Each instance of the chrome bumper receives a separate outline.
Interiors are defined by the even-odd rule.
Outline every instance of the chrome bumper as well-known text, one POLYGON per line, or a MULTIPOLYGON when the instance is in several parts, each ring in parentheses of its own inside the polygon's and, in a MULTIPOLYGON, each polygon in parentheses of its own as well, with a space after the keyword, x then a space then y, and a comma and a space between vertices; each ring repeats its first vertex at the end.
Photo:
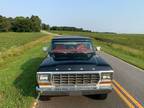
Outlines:
POLYGON ((41 92, 42 95, 85 95, 100 94, 106 94, 111 92, 112 90, 112 86, 66 86, 52 87, 54 86, 50 87, 41 87, 41 88, 37 86, 36 89, 37 92, 41 92))

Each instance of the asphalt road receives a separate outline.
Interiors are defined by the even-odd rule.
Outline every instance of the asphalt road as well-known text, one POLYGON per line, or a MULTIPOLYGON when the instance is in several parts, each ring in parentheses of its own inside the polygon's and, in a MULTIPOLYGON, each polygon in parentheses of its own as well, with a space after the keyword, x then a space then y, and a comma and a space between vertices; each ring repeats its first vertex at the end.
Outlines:
POLYGON ((135 99, 131 99, 127 98, 127 94, 125 97, 128 99, 122 98, 122 96, 114 89, 113 91, 108 97, 106 100, 95 100, 91 98, 83 96, 72 96, 54 97, 50 98, 50 100, 44 101, 39 101, 37 108, 130 108, 128 107, 133 108, 132 106, 129 106, 127 101, 129 101, 129 103, 133 103, 134 108, 142 108, 142 104, 144 107, 144 70, 142 70, 131 65, 117 58, 107 54, 101 52, 101 53, 98 54, 107 61, 113 68, 115 72, 114 74, 114 78, 129 94, 129 95, 133 97, 135 99), (134 101, 135 103, 140 102, 136 105, 138 106, 139 105, 139 107, 134 106, 134 101), (141 107, 140 105, 138 104, 141 104, 141 107), (136 99, 136 102, 135 101, 136 99))

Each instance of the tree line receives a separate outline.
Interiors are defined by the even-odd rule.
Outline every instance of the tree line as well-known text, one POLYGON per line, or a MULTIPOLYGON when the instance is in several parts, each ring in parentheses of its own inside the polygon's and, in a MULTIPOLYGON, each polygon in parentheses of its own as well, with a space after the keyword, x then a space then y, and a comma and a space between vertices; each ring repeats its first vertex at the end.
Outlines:
POLYGON ((52 26, 54 27, 50 27, 50 30, 65 31, 74 31, 87 32, 92 32, 89 30, 85 30, 82 28, 73 27, 63 26, 52 26))
POLYGON ((14 18, 10 17, 7 17, 0 15, 0 32, 11 32, 9 31, 16 32, 40 32, 40 30, 44 30, 48 31, 50 30, 65 31, 75 31, 88 32, 92 32, 89 30, 85 30, 82 28, 73 27, 65 26, 52 26, 51 28, 49 24, 42 23, 41 18, 40 20, 39 16, 31 15, 33 16, 29 17, 18 16, 14 18))
POLYGON ((41 19, 37 16, 32 15, 31 17, 25 17, 19 16, 14 18, 10 17, 7 17, 9 18, 0 15, 0 32, 7 32, 11 31, 16 32, 40 32, 41 28, 41 19))

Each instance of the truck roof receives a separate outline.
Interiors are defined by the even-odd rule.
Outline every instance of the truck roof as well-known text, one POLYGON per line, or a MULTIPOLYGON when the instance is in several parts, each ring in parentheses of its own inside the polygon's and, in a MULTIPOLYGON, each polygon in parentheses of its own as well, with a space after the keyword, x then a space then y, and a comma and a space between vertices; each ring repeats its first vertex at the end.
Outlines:
POLYGON ((52 39, 53 40, 91 40, 91 38, 82 36, 57 36, 52 39))

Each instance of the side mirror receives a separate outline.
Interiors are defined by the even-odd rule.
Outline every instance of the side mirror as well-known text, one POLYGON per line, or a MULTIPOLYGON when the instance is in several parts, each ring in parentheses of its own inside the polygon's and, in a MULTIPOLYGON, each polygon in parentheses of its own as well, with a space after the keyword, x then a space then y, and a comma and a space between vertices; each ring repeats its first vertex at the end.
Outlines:
POLYGON ((41 49, 45 52, 48 52, 48 47, 44 47, 41 49))
POLYGON ((96 51, 101 51, 101 47, 99 46, 97 46, 96 49, 96 51))

